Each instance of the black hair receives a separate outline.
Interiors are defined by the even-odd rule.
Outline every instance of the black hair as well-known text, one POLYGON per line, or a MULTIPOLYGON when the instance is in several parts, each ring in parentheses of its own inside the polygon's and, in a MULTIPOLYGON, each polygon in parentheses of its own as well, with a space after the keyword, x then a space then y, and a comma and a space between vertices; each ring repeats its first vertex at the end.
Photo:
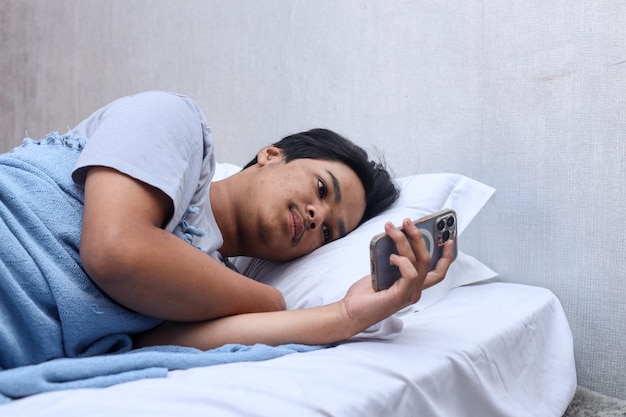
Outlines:
MULTIPOLYGON (((366 151, 346 138, 330 130, 318 128, 288 136, 273 145, 283 151, 286 163, 296 159, 303 159, 307 158, 341 162, 351 168, 360 180, 365 190, 366 207, 360 224, 374 217, 389 208, 399 198, 399 191, 392 180, 390 175, 383 163, 369 159, 366 151)), ((256 157, 243 168, 245 169, 257 163, 256 157)))

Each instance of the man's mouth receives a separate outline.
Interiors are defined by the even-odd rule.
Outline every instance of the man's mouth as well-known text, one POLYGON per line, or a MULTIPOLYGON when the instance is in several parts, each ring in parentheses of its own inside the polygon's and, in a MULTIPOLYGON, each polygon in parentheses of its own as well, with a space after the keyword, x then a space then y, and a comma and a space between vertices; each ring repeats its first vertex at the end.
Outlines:
POLYGON ((304 233, 305 228, 304 227, 304 221, 302 217, 295 207, 290 207, 290 228, 291 232, 292 242, 297 243, 300 241, 304 233))

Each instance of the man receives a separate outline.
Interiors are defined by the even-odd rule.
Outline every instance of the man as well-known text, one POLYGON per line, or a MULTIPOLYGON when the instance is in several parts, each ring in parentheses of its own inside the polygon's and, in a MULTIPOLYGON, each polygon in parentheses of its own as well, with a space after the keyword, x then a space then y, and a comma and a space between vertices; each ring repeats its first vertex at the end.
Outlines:
POLYGON ((428 272, 429 253, 416 228, 406 221, 404 226, 409 238, 389 224, 386 230, 398 245, 399 255, 390 258, 404 276, 390 290, 374 293, 367 277, 355 284, 342 301, 314 309, 287 311, 281 294, 275 289, 242 276, 226 266, 226 257, 244 255, 276 260, 292 260, 350 232, 364 220, 384 210, 398 195, 387 174, 379 165, 369 162, 363 150, 330 131, 316 130, 295 135, 259 151, 255 159, 244 170, 224 180, 210 183, 215 169, 212 140, 203 114, 189 98, 169 93, 151 92, 119 99, 97 111, 64 137, 53 136, 44 141, 30 141, 0 159, 7 181, 29 191, 22 195, 7 185, 1 200, 11 202, 0 213, 4 224, 3 233, 15 235, 19 248, 35 245, 37 255, 17 269, 9 260, 16 257, 11 245, 0 251, 0 259, 7 267, 3 269, 2 299, 9 299, 4 319, 10 327, 22 317, 26 308, 39 324, 9 332, 0 365, 3 369, 65 356, 85 356, 124 351, 133 347, 160 344, 187 345, 207 349, 229 343, 295 343, 318 344, 340 341, 357 333, 419 299, 422 289, 442 280, 452 257, 450 247, 435 271, 428 272), (56 227, 59 216, 77 216, 63 228, 56 227), (11 215, 34 212, 33 217, 12 223, 11 215), (53 204, 42 203, 32 195, 53 195, 53 204), (24 352, 18 348, 27 344, 32 348, 24 352), (344 148, 335 153, 333 143, 344 148), (45 227, 27 227, 36 223, 45 227))

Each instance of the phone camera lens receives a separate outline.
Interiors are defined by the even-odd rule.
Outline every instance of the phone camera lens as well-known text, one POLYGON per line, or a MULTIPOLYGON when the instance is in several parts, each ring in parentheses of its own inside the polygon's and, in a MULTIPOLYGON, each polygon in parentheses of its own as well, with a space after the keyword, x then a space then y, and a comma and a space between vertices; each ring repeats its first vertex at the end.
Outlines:
POLYGON ((445 226, 445 222, 444 220, 440 220, 437 224, 437 227, 439 231, 443 230, 445 226))
POLYGON ((450 237, 450 232, 447 230, 443 232, 442 237, 444 242, 448 241, 450 237))
POLYGON ((446 222, 448 227, 452 227, 454 225, 455 221, 454 217, 453 216, 449 216, 451 217, 448 217, 447 222, 446 222))

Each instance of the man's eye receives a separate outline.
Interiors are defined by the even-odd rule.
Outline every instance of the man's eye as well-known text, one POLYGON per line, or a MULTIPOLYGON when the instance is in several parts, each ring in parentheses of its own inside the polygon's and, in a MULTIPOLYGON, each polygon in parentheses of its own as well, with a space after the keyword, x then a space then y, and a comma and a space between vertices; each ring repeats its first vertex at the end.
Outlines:
POLYGON ((325 183, 320 179, 318 179, 318 189, 320 197, 323 198, 327 195, 327 189, 325 183))
POLYGON ((323 233, 324 243, 326 243, 330 242, 331 238, 331 233, 329 228, 325 226, 323 226, 323 233))

